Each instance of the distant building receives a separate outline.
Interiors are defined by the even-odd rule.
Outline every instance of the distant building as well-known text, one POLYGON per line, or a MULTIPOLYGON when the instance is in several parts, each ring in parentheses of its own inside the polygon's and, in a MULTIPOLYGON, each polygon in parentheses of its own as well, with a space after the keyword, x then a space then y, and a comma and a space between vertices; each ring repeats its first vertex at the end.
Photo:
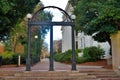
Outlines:
POLYGON ((44 57, 49 56, 48 47, 48 45, 45 41, 42 46, 41 57, 42 58, 46 58, 44 57))
MULTIPOLYGON (((86 47, 95 46, 99 46, 105 50, 105 56, 108 57, 109 55, 109 50, 110 46, 109 46, 108 42, 101 43, 94 41, 94 38, 93 40, 92 36, 85 35, 83 32, 80 32, 76 33, 75 31, 75 48, 78 49, 84 49, 86 47)), ((62 32, 62 52, 64 52, 72 48, 72 46, 71 41, 72 43, 71 38, 71 27, 67 26, 69 27, 64 27, 64 26, 61 28, 62 32)), ((70 3, 68 3, 65 9, 66 12, 70 15, 72 15, 72 11, 73 9, 70 3)), ((65 15, 64 17, 63 15, 63 21, 64 19, 65 15)))
POLYGON ((62 40, 54 40, 53 43, 53 51, 57 53, 62 51, 62 40))

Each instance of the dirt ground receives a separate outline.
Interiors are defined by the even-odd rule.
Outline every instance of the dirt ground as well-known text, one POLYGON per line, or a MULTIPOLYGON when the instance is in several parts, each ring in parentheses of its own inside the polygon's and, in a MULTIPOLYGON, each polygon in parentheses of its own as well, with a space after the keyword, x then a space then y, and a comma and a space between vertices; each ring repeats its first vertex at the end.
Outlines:
POLYGON ((107 62, 107 60, 105 59, 101 60, 99 60, 95 62, 87 62, 80 64, 77 65, 83 65, 96 66, 103 66, 103 68, 112 69, 112 65, 108 65, 107 62))

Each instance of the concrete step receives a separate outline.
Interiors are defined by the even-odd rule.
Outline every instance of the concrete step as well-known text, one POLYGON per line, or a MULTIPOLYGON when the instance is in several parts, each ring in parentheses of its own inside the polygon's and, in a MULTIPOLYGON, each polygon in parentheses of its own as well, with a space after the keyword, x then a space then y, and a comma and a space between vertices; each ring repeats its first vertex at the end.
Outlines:
POLYGON ((99 80, 120 80, 120 78, 102 78, 99 80))
POLYGON ((26 72, 17 73, 13 76, 19 77, 23 76, 21 77, 32 77, 30 76, 39 77, 44 77, 42 76, 47 77, 57 77, 61 76, 64 77, 69 76, 67 77, 72 76, 76 76, 74 77, 81 76, 87 76, 87 73, 80 73, 77 71, 48 71, 44 72, 34 71, 27 72, 29 71, 24 71, 26 72))
POLYGON ((66 77, 68 76, 64 77, 60 76, 61 77, 12 77, 14 76, 10 77, 11 76, 7 77, 6 77, 3 79, 1 80, 96 80, 96 78, 94 77, 89 76, 83 77, 66 77))
POLYGON ((87 73, 88 75, 92 75, 96 76, 97 79, 102 80, 120 80, 120 75, 115 72, 112 70, 105 69, 102 69, 98 70, 81 70, 80 73, 87 73))
POLYGON ((87 73, 91 72, 89 73, 94 72, 114 72, 114 71, 110 69, 111 70, 107 69, 85 69, 87 70, 84 69, 79 71, 80 72, 87 72, 87 73))
POLYGON ((0 71, 0 76, 13 76, 17 73, 21 73, 23 71, 12 71, 8 70, 10 71, 0 71))
POLYGON ((118 75, 98 75, 95 77, 100 78, 119 78, 120 80, 120 76, 118 75))
POLYGON ((111 70, 105 71, 91 71, 87 70, 89 71, 80 71, 80 73, 87 73, 89 75, 97 75, 95 76, 100 75, 119 75, 117 73, 111 70))
POLYGON ((120 80, 120 75, 116 75, 118 74, 116 73, 112 70, 83 70, 81 71, 0 71, 0 80, 120 80))
POLYGON ((92 80, 96 80, 96 76, 92 75, 87 75, 87 73, 79 73, 79 71, 42 71, 44 72, 40 71, 22 71, 24 72, 20 72, 13 74, 15 75, 11 75, 1 76, 1 79, 0 80, 86 80, 91 79, 92 80))

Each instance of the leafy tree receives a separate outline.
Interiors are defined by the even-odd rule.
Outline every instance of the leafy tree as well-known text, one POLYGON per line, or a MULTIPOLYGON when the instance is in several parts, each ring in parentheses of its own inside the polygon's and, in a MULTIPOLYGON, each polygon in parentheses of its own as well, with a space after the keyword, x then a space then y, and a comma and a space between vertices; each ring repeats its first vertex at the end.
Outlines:
POLYGON ((35 6, 39 1, 40 0, 0 0, 0 40, 2 40, 6 38, 4 36, 8 37, 9 35, 10 30, 14 27, 15 27, 18 22, 22 22, 21 21, 24 17, 25 16, 27 15, 25 14, 32 12, 35 6))
MULTIPOLYGON (((38 43, 37 48, 37 56, 40 56, 41 54, 42 45, 45 38, 45 36, 49 30, 51 26, 41 25, 43 26, 39 25, 41 26, 36 26, 32 27, 31 31, 32 33, 32 42, 35 43, 35 41, 34 36, 37 35, 38 35, 38 38, 37 45, 38 43)), ((52 17, 53 17, 51 13, 47 11, 39 11, 32 20, 35 21, 52 21, 52 17)), ((35 9, 35 13, 37 11, 42 7, 44 6, 41 4, 39 5, 37 5, 35 9)), ((36 47, 32 46, 33 52, 34 52, 35 49, 34 48, 36 47)), ((34 44, 33 43, 33 45, 34 45, 34 44)), ((33 54, 34 54, 35 53, 33 53, 33 54)), ((39 59, 40 59, 40 58, 39 57, 39 59)))
POLYGON ((76 16, 76 30, 78 30, 82 31, 86 34, 90 35, 94 36, 93 37, 96 41, 103 42, 108 41, 111 47, 110 34, 118 33, 117 32, 119 29, 120 31, 120 13, 119 15, 120 9, 120 1, 118 0, 76 0, 76 2, 73 2, 73 0, 70 0, 74 8, 74 13, 76 16), (92 35, 93 34, 95 33, 95 35, 92 35))
MULTIPOLYGON (((15 27, 11 29, 10 35, 10 39, 12 48, 12 51, 15 52, 16 45, 20 43, 23 44, 21 45, 27 44, 27 26, 28 28, 27 22, 27 18, 26 17, 20 22, 16 23, 15 27)), ((40 48, 41 47, 43 40, 40 39, 45 39, 44 38, 45 36, 49 30, 49 28, 50 27, 46 26, 40 28, 39 26, 36 26, 32 27, 31 31, 32 39, 32 43, 34 43, 34 36, 37 35, 38 35, 39 40, 38 43, 40 46, 37 46, 40 48), (41 37, 42 35, 42 38, 41 37)), ((39 19, 40 20, 47 20, 51 21, 52 19, 51 13, 43 11, 39 13, 38 13, 37 18, 34 19, 37 20, 39 19)), ((34 10, 34 12, 38 10, 39 8, 40 10, 41 5, 37 5, 34 10)), ((33 48, 31 49, 34 49, 34 46, 32 46, 33 48)), ((41 49, 38 50, 40 51, 41 49)))

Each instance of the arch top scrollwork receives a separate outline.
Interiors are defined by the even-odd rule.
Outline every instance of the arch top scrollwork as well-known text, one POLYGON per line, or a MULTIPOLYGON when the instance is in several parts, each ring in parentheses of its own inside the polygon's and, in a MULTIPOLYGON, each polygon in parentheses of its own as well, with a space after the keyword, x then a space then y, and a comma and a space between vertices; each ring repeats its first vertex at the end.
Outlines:
POLYGON ((58 9, 60 11, 61 11, 62 14, 65 15, 65 16, 69 21, 70 22, 74 21, 72 20, 70 15, 64 10, 58 7, 54 6, 45 6, 47 7, 43 7, 36 11, 33 15, 31 19, 32 21, 34 19, 37 14, 45 9, 49 8, 58 9))

